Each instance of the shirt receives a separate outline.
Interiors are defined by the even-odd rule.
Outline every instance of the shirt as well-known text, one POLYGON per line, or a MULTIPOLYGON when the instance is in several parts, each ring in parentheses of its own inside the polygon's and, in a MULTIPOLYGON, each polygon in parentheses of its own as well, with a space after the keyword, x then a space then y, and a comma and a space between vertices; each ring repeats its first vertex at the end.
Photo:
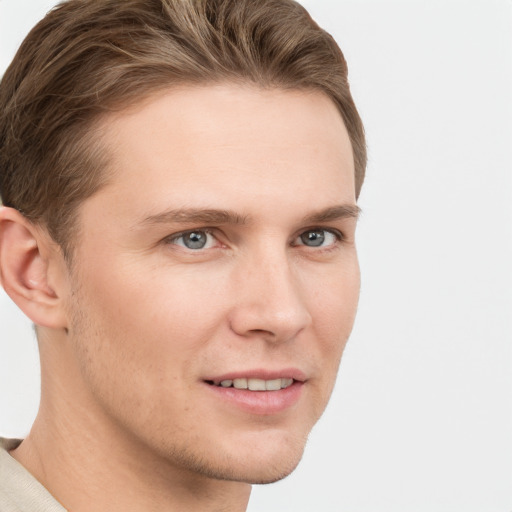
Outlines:
POLYGON ((8 452, 16 448, 22 441, 18 439, 8 439, 0 438, 0 512, 66 512, 66 509, 52 497, 50 493, 18 462, 14 458, 10 456, 8 452))

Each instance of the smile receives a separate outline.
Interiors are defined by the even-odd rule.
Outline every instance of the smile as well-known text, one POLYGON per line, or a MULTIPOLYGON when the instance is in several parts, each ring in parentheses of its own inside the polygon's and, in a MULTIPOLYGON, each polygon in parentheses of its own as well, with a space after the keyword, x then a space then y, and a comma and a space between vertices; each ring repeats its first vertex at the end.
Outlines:
POLYGON ((209 384, 224 388, 233 388, 242 390, 259 391, 276 391, 290 387, 295 380, 291 378, 280 378, 267 380, 256 378, 236 378, 234 379, 228 379, 217 382, 213 381, 208 381, 209 384))

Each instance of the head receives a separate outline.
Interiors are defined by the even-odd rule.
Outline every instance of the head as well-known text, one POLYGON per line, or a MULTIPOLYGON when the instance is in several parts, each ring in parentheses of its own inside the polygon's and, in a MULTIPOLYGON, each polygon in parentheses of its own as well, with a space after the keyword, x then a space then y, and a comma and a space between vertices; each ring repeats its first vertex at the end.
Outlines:
POLYGON ((48 374, 48 402, 58 403, 55 390, 66 387, 88 417, 76 413, 85 428, 121 433, 170 465, 216 478, 256 482, 269 482, 287 475, 299 461, 309 431, 323 411, 332 390, 341 354, 351 329, 357 304, 359 277, 354 241, 356 203, 363 181, 366 158, 363 128, 350 94, 344 57, 332 38, 318 27, 300 5, 290 0, 182 0, 70 0, 53 9, 28 35, 0 84, 0 190, 5 208, 0 223, 0 269, 5 289, 38 326, 43 374, 48 374), (278 386, 284 389, 265 393, 227 387, 237 378, 236 386, 278 386))

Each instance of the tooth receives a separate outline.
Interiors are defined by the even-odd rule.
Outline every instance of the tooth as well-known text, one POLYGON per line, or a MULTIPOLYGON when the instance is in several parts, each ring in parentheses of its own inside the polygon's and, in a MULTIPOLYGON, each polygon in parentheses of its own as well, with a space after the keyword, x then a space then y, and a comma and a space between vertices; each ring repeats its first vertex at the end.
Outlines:
POLYGON ((224 380, 222 381, 221 381, 220 385, 225 388, 227 387, 231 387, 233 383, 233 381, 231 380, 224 380))
POLYGON ((282 379, 277 379, 273 380, 269 380, 265 382, 266 390, 272 391, 281 389, 282 381, 282 379))
POLYGON ((233 386, 238 389, 247 389, 248 387, 248 382, 246 378, 237 378, 233 380, 233 386))
POLYGON ((251 378, 247 380, 248 384, 248 389, 254 391, 265 391, 266 389, 266 384, 265 380, 261 379, 251 378))
POLYGON ((289 378, 282 378, 281 381, 281 386, 282 388, 286 388, 292 385, 293 381, 293 379, 289 378))

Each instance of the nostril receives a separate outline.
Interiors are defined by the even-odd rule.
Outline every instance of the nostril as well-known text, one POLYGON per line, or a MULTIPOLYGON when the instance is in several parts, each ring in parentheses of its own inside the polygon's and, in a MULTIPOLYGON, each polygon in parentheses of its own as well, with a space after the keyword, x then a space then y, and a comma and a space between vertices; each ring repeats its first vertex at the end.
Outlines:
POLYGON ((249 331, 255 334, 261 334, 274 336, 274 333, 268 330, 260 329, 253 329, 249 331))

